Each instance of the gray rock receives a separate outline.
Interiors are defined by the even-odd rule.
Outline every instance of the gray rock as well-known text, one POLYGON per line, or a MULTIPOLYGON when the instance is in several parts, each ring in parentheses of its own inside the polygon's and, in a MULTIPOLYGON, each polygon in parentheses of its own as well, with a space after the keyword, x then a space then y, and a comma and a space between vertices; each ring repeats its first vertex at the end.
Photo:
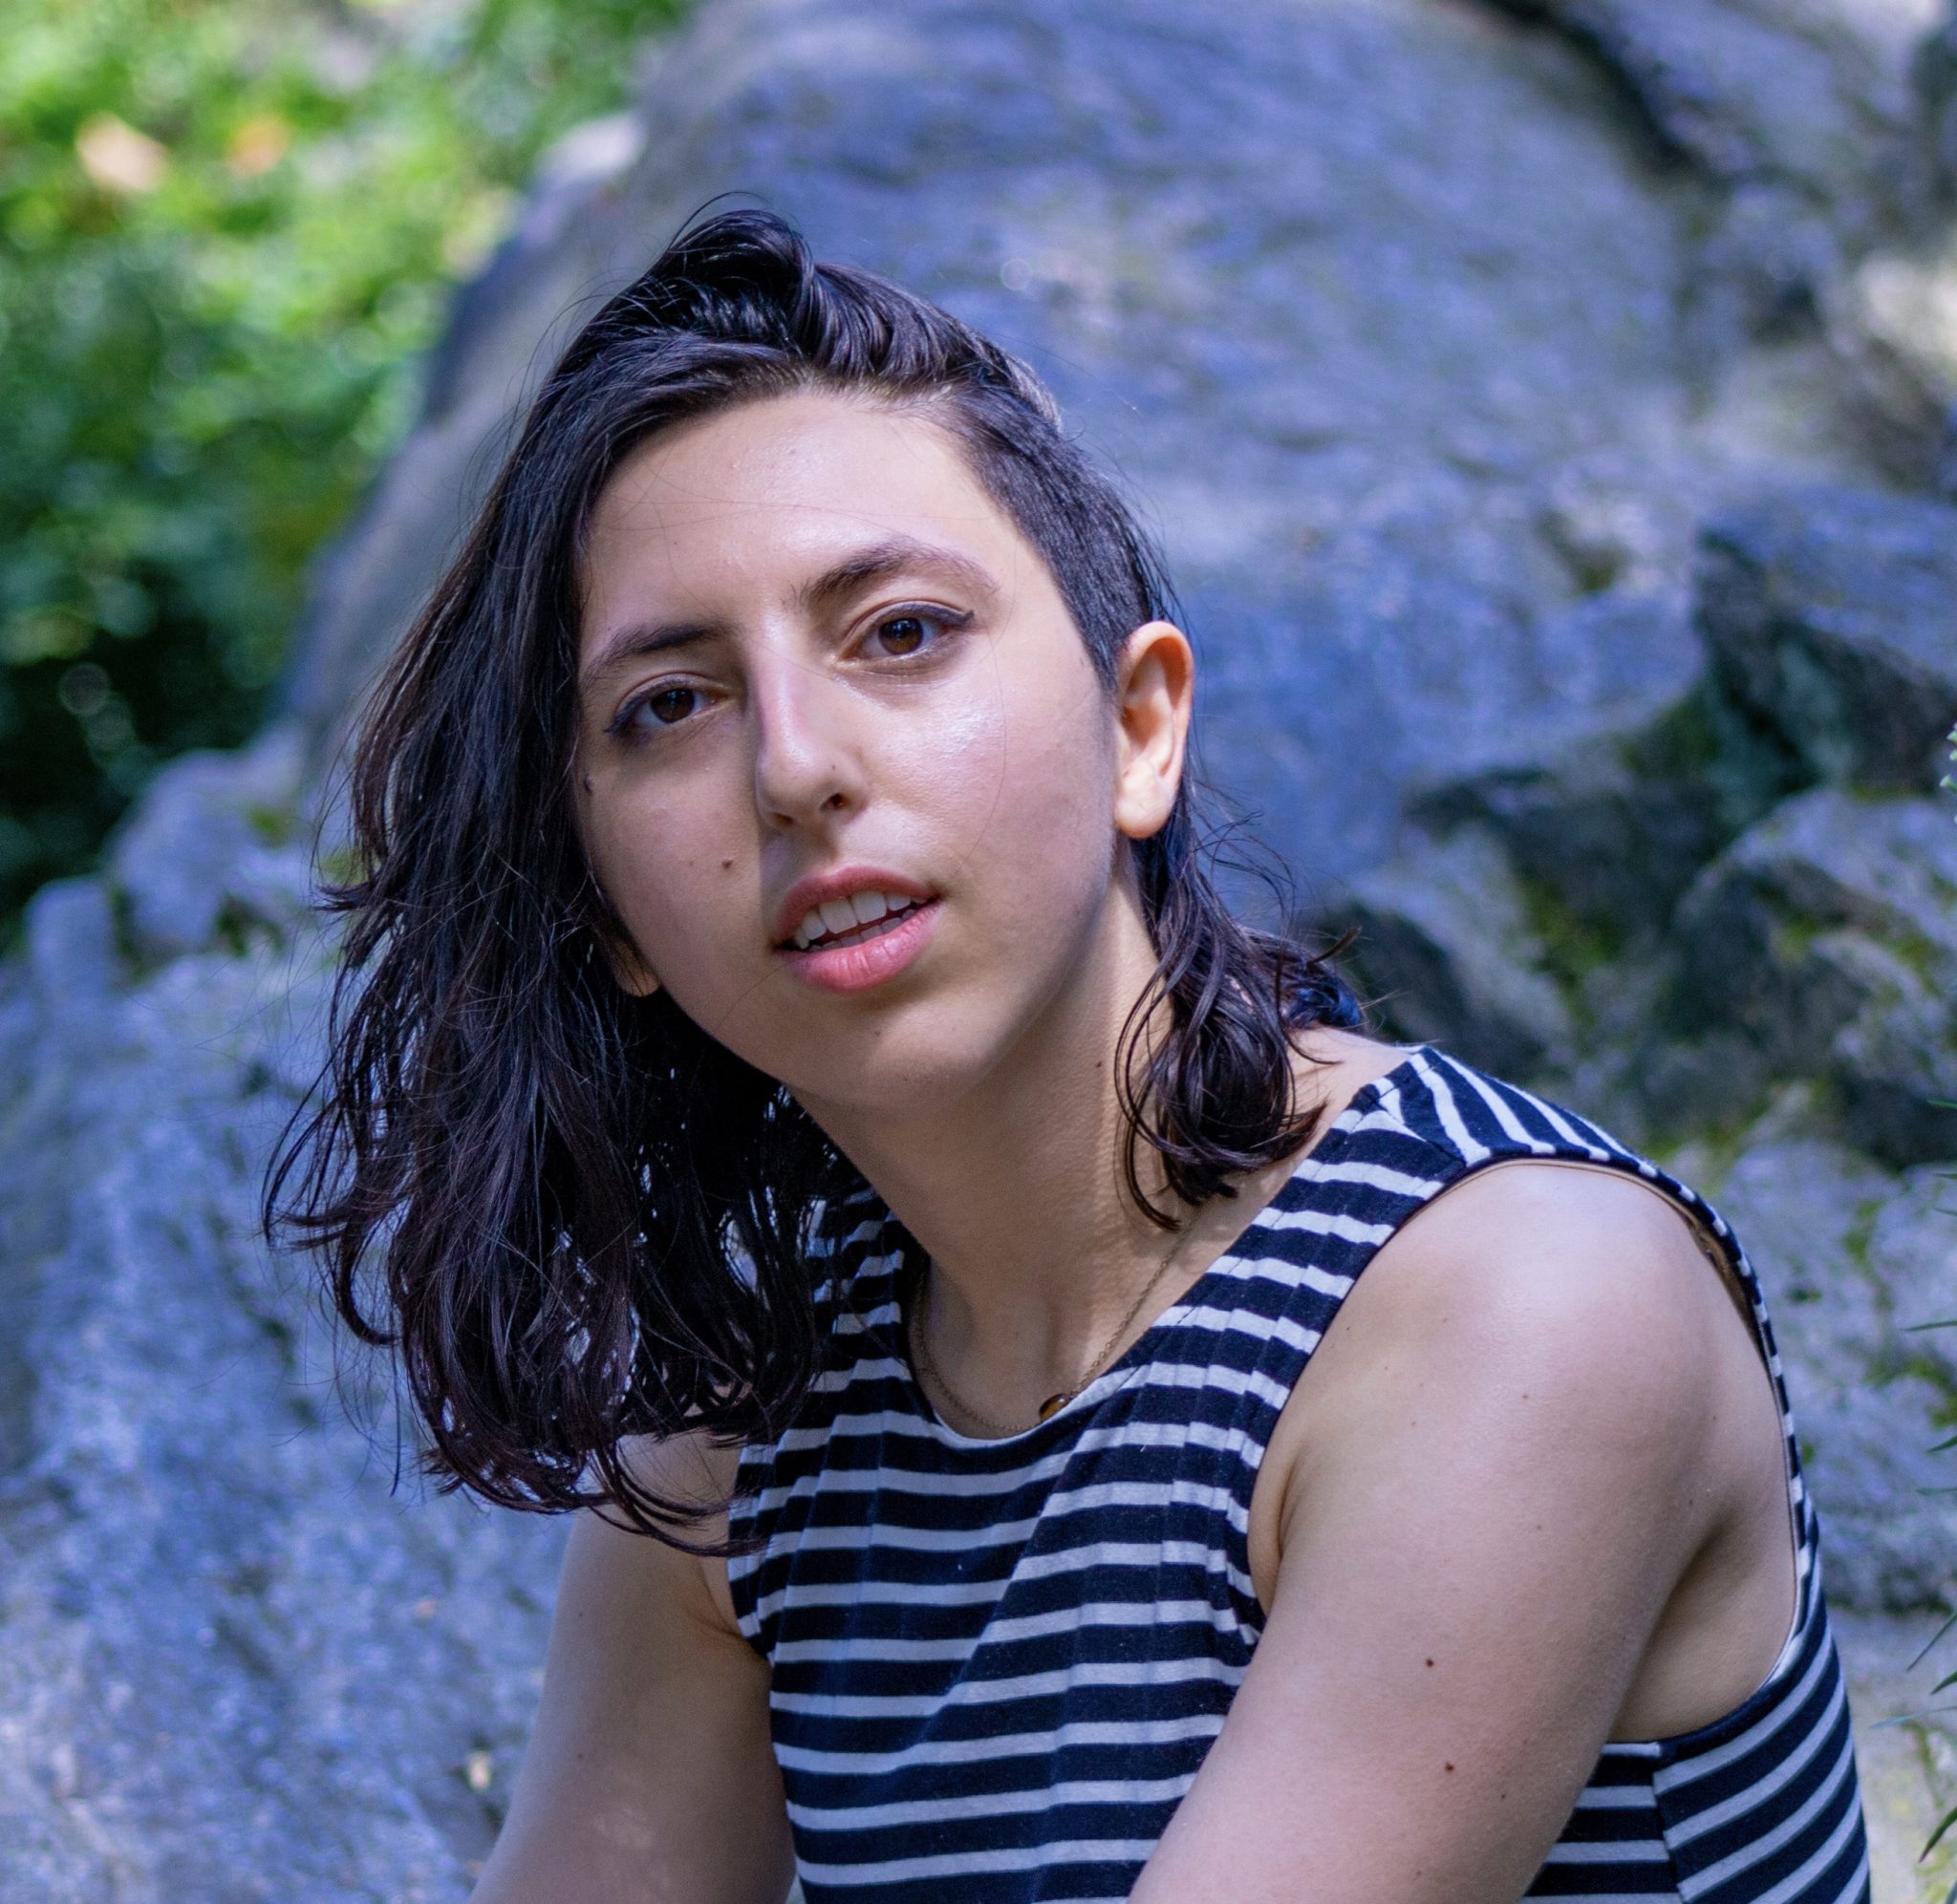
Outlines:
POLYGON ((1848 1606, 1877 1610, 1935 1609, 1949 1593, 1957 1521, 1941 1491, 1953 1486, 1949 1457, 1930 1451, 1943 1437, 1938 1424, 1948 1404, 1947 1393, 1924 1379, 1904 1376, 1870 1385, 1812 1396, 1805 1408, 1795 1407, 1796 1425, 1817 1476, 1816 1498, 1823 1528, 1824 1572, 1830 1596, 1848 1606))
POLYGON ((1953 1039, 1952 996, 1946 976, 1931 978, 1884 948, 1852 936, 1833 951, 1833 957, 1868 1002, 1830 1043, 1830 1073, 1841 1099, 1841 1128, 1853 1140, 1896 1167, 1957 1157, 1957 1039, 1953 1039))
POLYGON ((1555 652, 1566 667, 1599 655, 1613 656, 1621 676, 1611 691, 1584 695, 1584 711, 1561 736, 1519 735, 1520 757, 1409 790, 1408 812, 1414 824, 1438 835, 1472 823, 1498 838, 1517 876, 1535 888, 1541 908, 1566 916, 1562 933, 1570 974, 1595 957, 1663 932, 1682 888, 1739 826, 1764 811, 1769 796, 1735 803, 1723 787, 1714 767, 1733 754, 1714 728, 1724 710, 1701 686, 1702 654, 1683 605, 1671 596, 1613 593, 1593 597, 1547 624, 1563 629, 1555 652))
POLYGON ((1913 107, 1896 45, 1868 9, 1844 0, 1762 5, 1751 0, 1504 0, 1511 11, 1543 22, 1586 52, 1610 79, 1656 149, 1711 187, 1709 228, 1694 283, 1695 334, 1717 353, 1797 324, 1842 261, 1844 247, 1892 210, 1897 161, 1912 131, 1913 107))
POLYGON ((1698 610, 1714 666, 1733 698, 1774 731, 1807 778, 1912 790, 1932 789, 1946 765, 1945 738, 1957 720, 1957 510, 1922 501, 1835 489, 1806 489, 1772 496, 1724 513, 1703 535, 1698 610))
POLYGON ((1898 1371, 1921 1374, 1945 1390, 1946 1411, 1957 1401, 1957 1204, 1956 1172, 1925 1166, 1905 1173, 1896 1193, 1882 1200, 1864 1230, 1866 1266, 1885 1293, 1896 1329, 1887 1346, 1898 1371))
POLYGON ((269 1262, 255 1235, 255 1168, 307 1066, 324 975, 319 947, 283 951, 263 940, 249 955, 217 952, 175 958, 133 990, 96 994, 97 1038, 81 1048, 53 1012, 0 1013, 9 1056, 0 1080, 0 1521, 8 1565, 0 1653, 0 1896, 171 1904, 178 1900, 453 1899, 492 1839, 531 1715, 562 1527, 390 1492, 392 1413, 369 1383, 375 1438, 349 1423, 329 1385, 336 1356, 293 1265, 269 1262))
MULTIPOLYGON (((1623 85, 1583 48, 1465 5, 1389 0, 1364 9, 1268 0, 1215 14, 1157 1, 1042 11, 958 0, 914 0, 897 15, 866 0, 717 0, 650 65, 639 122, 659 128, 637 160, 542 198, 441 356, 427 414, 329 566, 301 638, 286 703, 323 744, 411 613, 508 431, 512 405, 599 295, 639 271, 688 212, 733 184, 756 191, 802 222, 817 249, 891 271, 989 330, 1048 376, 1080 434, 1120 466, 1164 532, 1204 665, 1204 741, 1227 788, 1329 904, 1344 879, 1396 853, 1407 789, 1524 758, 1585 724, 1637 650, 1569 610, 1600 591, 1681 589, 1697 513, 1734 485, 1791 473, 1865 478, 1861 450, 1827 435, 1826 353, 1746 352, 1710 373, 1689 323, 1705 213, 1705 182, 1660 167, 1622 110, 1623 85)), ((1903 54, 1792 10, 1716 8, 1743 60, 1688 33, 1667 55, 1680 90, 1700 63, 1723 86, 1765 59, 1773 98, 1732 113, 1816 204, 1858 203, 1871 161, 1852 136, 1901 97, 1903 54)))
POLYGON ((1933 190, 1946 205, 1957 204, 1957 10, 1953 10, 1940 26, 1923 39, 1911 61, 1910 74, 1916 92, 1920 138, 1933 190))
POLYGON ((300 837, 297 817, 305 760, 302 736, 289 724, 269 728, 248 749, 234 755, 203 750, 178 758, 156 777, 139 808, 117 837, 110 873, 134 951, 143 958, 160 959, 211 947, 226 931, 234 938, 254 925, 283 931, 306 916, 312 892, 311 841, 300 837))
POLYGON ((1744 1150, 1721 1178, 1715 1203, 1741 1238, 1749 1260, 1761 1279, 1794 1392, 1812 1397, 1855 1387, 1876 1371, 1901 1373, 1891 1348, 1891 1327, 1883 1284, 1868 1262, 1865 1239, 1880 1212, 1899 1195, 1897 1178, 1846 1146, 1817 1138, 1784 1137, 1755 1141, 1750 1132, 1744 1150))
POLYGON ((1823 301, 1826 336, 1843 370, 1843 396, 1873 454, 1891 477, 1911 487, 1928 486, 1947 502, 1957 493, 1957 462, 1953 462, 1953 404, 1957 404, 1957 238, 1941 216, 1926 232, 1915 233, 1873 252, 1832 283, 1823 301))
POLYGON ((1473 826, 1361 876, 1334 924, 1359 926, 1361 936, 1348 958, 1366 995, 1403 1038, 1437 1040, 1473 1062, 1506 1075, 1538 1072, 1567 1055, 1574 1028, 1568 1005, 1547 968, 1547 954, 1533 931, 1523 894, 1495 838, 1473 826))
POLYGON ((1510 11, 1549 23, 1588 50, 1616 79, 1664 148, 1711 180, 1731 183, 1773 179, 1799 184, 1813 201, 1865 213, 1869 200, 1880 196, 1885 135, 1898 136, 1909 123, 1910 103, 1874 11, 1847 0, 1765 5, 1739 0, 1504 0, 1510 11))
POLYGON ((113 907, 99 880, 76 878, 53 882, 39 889, 29 904, 25 920, 26 956, 38 1000, 46 1011, 72 1018, 85 1015, 90 1005, 99 1005, 111 996, 120 977, 113 907))
POLYGON ((1823 1532, 1824 1570, 1830 1598, 1870 1609, 1934 1606, 1946 1592, 1957 1564, 1957 1494, 1925 1491, 1957 1486, 1957 1460, 1931 1452, 1957 1400, 1948 1358, 1910 1346, 1930 1338, 1903 1333, 1922 1310, 1957 1314, 1957 1217, 1925 1215, 1930 1172, 1918 1171, 1899 1180, 1853 1151, 1822 1141, 1772 1140, 1747 1148, 1719 1184, 1713 1202, 1740 1238, 1766 1295, 1823 1532), (1925 1258, 1905 1275, 1902 1267, 1917 1252, 1925 1258))
POLYGON ((1841 1094, 1844 1129, 1852 1139, 1898 1166, 1957 1154, 1957 1112, 1937 1101, 1957 1096, 1957 818, 1933 800, 1870 799, 1824 786, 1786 802, 1703 869, 1679 905, 1675 925, 1677 963, 1667 1006, 1671 1028, 1688 1041, 1710 1038, 1726 1093, 1723 1103, 1700 1105, 1702 1114, 1739 1109, 1771 1077, 1809 1073, 1830 1076, 1841 1094))

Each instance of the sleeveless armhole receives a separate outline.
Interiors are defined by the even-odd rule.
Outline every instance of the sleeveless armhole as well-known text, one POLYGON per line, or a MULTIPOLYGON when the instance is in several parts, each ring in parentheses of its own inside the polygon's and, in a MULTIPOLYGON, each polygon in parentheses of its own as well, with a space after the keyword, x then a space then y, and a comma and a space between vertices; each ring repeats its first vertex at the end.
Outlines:
POLYGON ((1804 1515, 1806 1493, 1792 1415, 1776 1348, 1756 1277, 1732 1230, 1703 1197, 1644 1158, 1609 1163, 1555 1155, 1494 1157, 1470 1167, 1455 1182, 1508 1165, 1532 1163, 1599 1171, 1638 1184, 1683 1216, 1693 1241, 1718 1273, 1721 1284, 1748 1328, 1778 1417, 1787 1529, 1795 1573, 1794 1613, 1774 1661, 1762 1680, 1730 1711, 1690 1730, 1649 1740, 1612 1740, 1605 1748, 1646 1749, 1711 1737, 1767 1703, 1801 1655, 1815 1576, 1813 1544, 1804 1515))

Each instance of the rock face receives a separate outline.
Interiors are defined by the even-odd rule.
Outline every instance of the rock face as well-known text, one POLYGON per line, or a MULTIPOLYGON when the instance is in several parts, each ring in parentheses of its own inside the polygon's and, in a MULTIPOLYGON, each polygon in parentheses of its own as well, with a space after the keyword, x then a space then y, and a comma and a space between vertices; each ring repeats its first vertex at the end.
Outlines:
POLYGON ((1839 1088, 1843 1132, 1878 1156, 1901 1166, 1957 1154, 1957 1109, 1945 1105, 1957 1090, 1951 999, 1957 993, 1957 828, 1947 808, 1928 799, 1869 800, 1822 786, 1786 801, 1702 870, 1674 915, 1679 961, 1669 1006, 1688 1036, 1710 1018, 1728 1034, 1727 1050, 1748 1049, 1750 1060, 1725 1070, 1728 1106, 1741 1111, 1772 1077, 1818 1073, 1839 1088))
MULTIPOLYGON (((1161 529, 1202 662, 1201 761, 1294 871, 1300 924, 1363 926, 1357 967, 1395 1035, 1427 1037, 1594 1114, 1711 1195, 1749 1247, 1773 1301, 1826 1534, 1829 1589, 1883 1661, 1957 1576, 1951 1456, 1926 1452, 1957 1416, 1956 1333, 1916 1328, 1957 1311, 1957 1223, 1936 1202, 1957 1143, 1956 840, 1939 748, 1957 713, 1956 318, 1957 22, 1927 0, 1250 0, 1223 11, 1142 0, 1040 9, 1013 0, 703 0, 691 25, 650 50, 638 105, 553 154, 513 238, 458 303, 419 424, 319 574, 277 724, 248 755, 178 762, 131 819, 102 877, 45 891, 0 991, 0 1497, 10 1568, 0 1641, 0 1894, 84 1899, 457 1898, 494 1830, 531 1710, 561 1528, 389 1495, 393 1425, 378 1374, 360 1378, 382 1432, 371 1450, 324 1385, 334 1356, 289 1266, 269 1264, 250 1231, 256 1165, 309 1075, 330 952, 304 913, 306 828, 342 722, 459 529, 532 377, 571 328, 714 193, 749 190, 801 221, 819 252, 892 271, 1033 361, 1161 529)), ((1957 1759, 1926 1721, 1919 1784, 1873 1802, 1883 1897, 1915 1895, 1912 1861, 1957 1759)))
POLYGON ((0 1531, 8 1568, 0 1645, 0 1897, 70 1900, 450 1899, 491 1842, 534 1706, 562 1526, 389 1493, 394 1437, 384 1384, 355 1364, 344 1371, 354 1420, 333 1392, 334 1346, 292 1268, 269 1264, 255 1238, 255 1168, 310 1074, 324 950, 302 923, 307 858, 296 840, 267 839, 265 815, 292 809, 294 750, 274 743, 232 762, 209 756, 178 763, 149 807, 152 845, 194 808, 202 842, 232 841, 232 862, 120 854, 117 883, 65 882, 35 897, 25 961, 0 978, 0 1531), (112 888, 141 937, 118 935, 112 888), (196 945, 183 935, 201 906, 208 927, 196 945))
POLYGON ((1957 697, 1957 515, 1937 503, 1827 491, 1765 498, 1717 520, 1701 537, 1701 615, 1714 673, 1733 702, 1784 738, 1802 776, 1845 784, 1929 790, 1947 765, 1945 717, 1957 697))
POLYGON ((1543 749, 1688 684, 1700 656, 1677 604, 1700 513, 1753 481, 1866 477, 1871 468, 1826 341, 1789 311, 1893 218, 1882 182, 1915 132, 1903 53, 1862 31, 1867 9, 1703 4, 1624 10, 1609 34, 1543 8, 1538 25, 1457 0, 1387 0, 1362 8, 1287 0, 1210 12, 1166 4, 1034 9, 921 0, 897 13, 860 0, 723 0, 652 60, 642 123, 659 130, 605 182, 551 191, 465 309, 435 376, 429 411, 321 588, 290 687, 291 711, 323 732, 393 638, 490 460, 482 453, 576 311, 642 267, 683 218, 716 191, 750 188, 800 221, 816 246, 897 274, 985 328, 1042 370, 1083 432, 1119 463, 1162 527, 1206 667, 1205 738, 1222 780, 1324 895, 1394 845, 1407 789, 1543 749), (1813 226, 1796 257, 1768 251, 1813 226))

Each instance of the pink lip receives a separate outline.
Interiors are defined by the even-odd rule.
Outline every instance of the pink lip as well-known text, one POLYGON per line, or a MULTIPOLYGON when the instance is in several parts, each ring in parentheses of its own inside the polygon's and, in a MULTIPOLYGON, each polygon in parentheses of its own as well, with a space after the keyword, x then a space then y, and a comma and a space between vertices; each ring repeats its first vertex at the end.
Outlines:
POLYGON ((852 945, 801 950, 788 946, 777 950, 797 977, 823 991, 839 994, 861 992, 885 982, 908 967, 916 958, 935 932, 942 904, 935 898, 920 905, 888 931, 852 945))

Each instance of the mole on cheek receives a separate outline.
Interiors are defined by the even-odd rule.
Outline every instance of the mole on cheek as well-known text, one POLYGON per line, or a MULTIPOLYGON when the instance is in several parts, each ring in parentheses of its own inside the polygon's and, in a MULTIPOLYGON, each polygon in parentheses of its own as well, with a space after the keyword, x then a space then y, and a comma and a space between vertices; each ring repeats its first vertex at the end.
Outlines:
POLYGON ((722 869, 730 869, 734 863, 732 856, 721 859, 721 864, 722 869))

